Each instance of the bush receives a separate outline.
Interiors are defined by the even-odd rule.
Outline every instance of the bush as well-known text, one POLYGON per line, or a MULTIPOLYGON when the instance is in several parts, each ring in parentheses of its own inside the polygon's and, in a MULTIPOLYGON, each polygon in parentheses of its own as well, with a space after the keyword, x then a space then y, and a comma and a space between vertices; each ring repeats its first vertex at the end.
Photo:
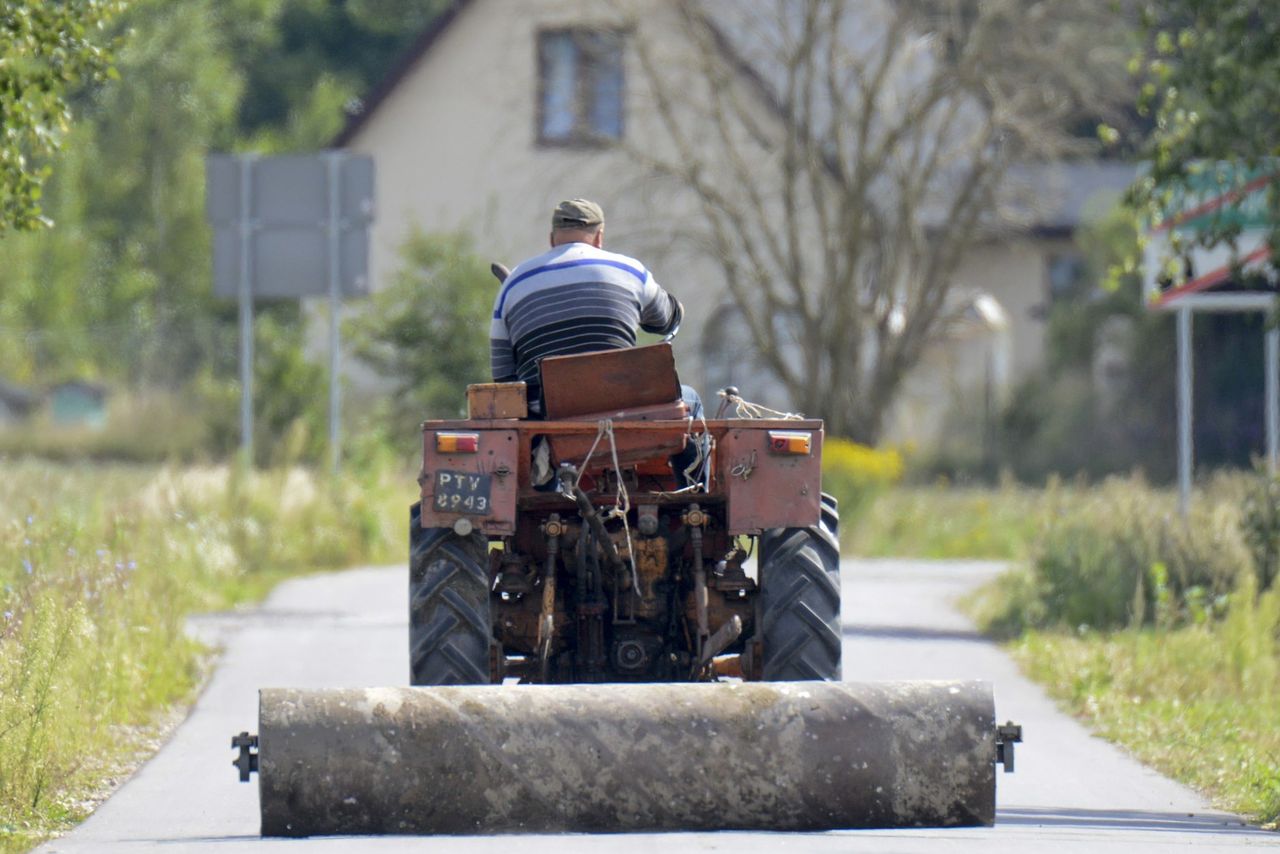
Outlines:
POLYGON ((489 381, 489 319, 498 286, 484 261, 474 254, 470 239, 463 235, 429 235, 415 229, 400 248, 402 264, 389 287, 372 296, 368 307, 347 324, 354 354, 383 377, 395 384, 393 415, 400 423, 413 424, 425 418, 456 418, 465 414, 466 384, 489 381))
POLYGON ((1086 626, 1105 629, 1153 623, 1166 626, 1204 620, 1222 611, 1227 597, 1252 570, 1253 560, 1240 526, 1239 479, 1220 478, 1194 500, 1188 519, 1177 514, 1172 494, 1151 489, 1139 478, 1110 478, 1089 495, 1047 515, 1044 531, 1032 554, 1029 583, 1019 586, 1019 600, 1010 600, 1007 613, 994 620, 1002 624, 1086 626))
POLYGON ((823 490, 839 500, 843 528, 847 531, 866 510, 874 498, 902 477, 903 462, 899 453, 893 449, 882 450, 872 448, 839 438, 826 438, 823 447, 822 472, 823 490))
POLYGON ((1260 473, 1248 480, 1243 499, 1241 524, 1245 541, 1251 552, 1260 590, 1264 591, 1273 586, 1280 571, 1280 478, 1260 473))

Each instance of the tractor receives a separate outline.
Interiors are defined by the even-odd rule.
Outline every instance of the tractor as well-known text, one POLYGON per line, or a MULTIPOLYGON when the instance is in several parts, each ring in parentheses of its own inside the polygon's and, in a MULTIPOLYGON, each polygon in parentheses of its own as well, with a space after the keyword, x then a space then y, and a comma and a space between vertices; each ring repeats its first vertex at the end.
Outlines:
MULTIPOLYGON (((687 682, 731 676, 752 681, 839 680, 841 673, 840 592, 837 503, 821 491, 822 421, 790 417, 693 420, 682 397, 670 344, 547 358, 541 363, 545 419, 529 419, 524 383, 471 385, 468 420, 424 422, 420 502, 410 510, 409 641, 412 685, 500 683, 687 682), (689 471, 676 471, 672 462, 690 445, 697 451, 689 471)), ((724 393, 726 406, 742 405, 732 388, 724 393)))
POLYGON ((468 419, 424 421, 420 499, 409 511, 409 687, 260 690, 258 733, 233 736, 241 781, 258 771, 262 835, 443 834, 751 829, 804 831, 836 828, 990 825, 995 819, 995 765, 1011 770, 1019 726, 996 726, 991 685, 979 681, 843 683, 838 508, 821 490, 822 422, 763 409, 725 388, 717 418, 694 417, 683 397, 669 341, 644 347, 543 358, 539 417, 532 417, 524 383, 486 383, 468 387, 468 419))

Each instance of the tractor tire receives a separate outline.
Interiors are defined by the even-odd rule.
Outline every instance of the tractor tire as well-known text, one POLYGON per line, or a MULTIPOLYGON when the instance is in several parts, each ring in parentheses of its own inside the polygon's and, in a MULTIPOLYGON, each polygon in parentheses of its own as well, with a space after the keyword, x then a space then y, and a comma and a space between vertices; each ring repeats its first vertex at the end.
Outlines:
POLYGON ((414 503, 410 511, 409 620, 410 683, 416 686, 490 683, 490 648, 492 636, 486 538, 479 532, 463 537, 446 528, 421 528, 420 504, 414 503))
POLYGON ((838 681, 841 677, 842 643, 840 613, 841 599, 837 501, 824 493, 821 497, 821 518, 818 527, 774 529, 764 532, 760 538, 761 609, 763 644, 761 651, 763 681, 838 681))

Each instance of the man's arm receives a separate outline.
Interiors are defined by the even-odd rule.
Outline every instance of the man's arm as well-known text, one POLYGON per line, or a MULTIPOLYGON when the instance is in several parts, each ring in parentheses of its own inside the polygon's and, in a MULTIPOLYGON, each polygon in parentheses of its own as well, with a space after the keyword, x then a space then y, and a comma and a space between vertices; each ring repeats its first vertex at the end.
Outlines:
POLYGON ((500 316, 495 315, 491 323, 490 342, 491 370, 494 382, 512 382, 518 380, 514 351, 505 322, 500 316))
POLYGON ((662 288, 654 279, 651 273, 646 272, 645 281, 641 291, 641 329, 647 332, 663 335, 669 334, 680 325, 684 312, 683 307, 677 299, 662 288))

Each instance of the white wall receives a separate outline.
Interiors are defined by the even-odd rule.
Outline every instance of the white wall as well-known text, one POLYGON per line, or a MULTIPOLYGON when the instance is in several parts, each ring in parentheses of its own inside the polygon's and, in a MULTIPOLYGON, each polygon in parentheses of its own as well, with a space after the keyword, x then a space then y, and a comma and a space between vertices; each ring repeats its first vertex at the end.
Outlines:
MULTIPOLYGON (((685 306, 687 320, 675 345, 683 379, 700 385, 697 339, 707 312, 722 299, 716 269, 707 256, 694 253, 670 239, 673 211, 694 212, 693 201, 667 183, 647 179, 622 149, 541 148, 536 145, 537 84, 537 32, 544 27, 623 22, 606 4, 567 0, 474 0, 369 117, 348 147, 376 159, 377 218, 372 233, 370 264, 373 287, 381 287, 398 265, 398 248, 414 224, 429 232, 468 230, 482 255, 512 265, 547 248, 550 212, 561 198, 584 197, 599 201, 606 213, 606 248, 638 257, 685 306)), ((630 50, 626 75, 628 98, 625 131, 628 142, 641 142, 647 138, 642 111, 634 109, 641 73, 630 50)), ((661 26, 662 13, 656 12, 642 25, 661 26)))

